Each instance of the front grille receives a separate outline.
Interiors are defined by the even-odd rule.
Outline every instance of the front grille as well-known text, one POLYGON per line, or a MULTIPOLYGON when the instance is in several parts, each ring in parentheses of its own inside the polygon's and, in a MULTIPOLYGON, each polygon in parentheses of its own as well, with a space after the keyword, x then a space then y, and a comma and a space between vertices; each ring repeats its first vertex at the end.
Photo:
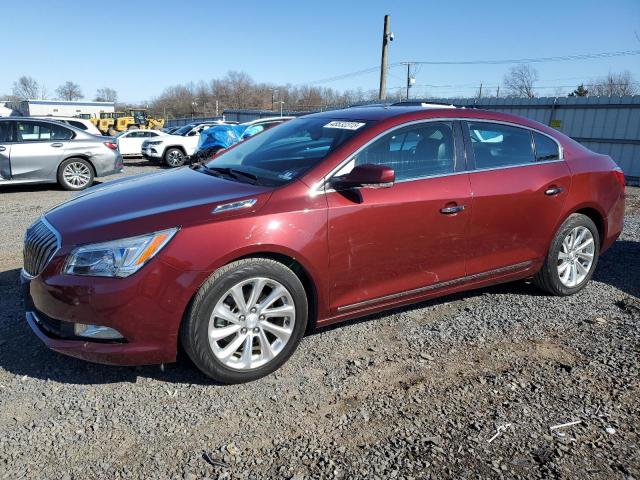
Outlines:
POLYGON ((47 224, 46 222, 41 219, 29 227, 25 235, 23 252, 24 264, 24 269, 27 274, 34 277, 40 274, 44 269, 59 246, 58 237, 47 224))

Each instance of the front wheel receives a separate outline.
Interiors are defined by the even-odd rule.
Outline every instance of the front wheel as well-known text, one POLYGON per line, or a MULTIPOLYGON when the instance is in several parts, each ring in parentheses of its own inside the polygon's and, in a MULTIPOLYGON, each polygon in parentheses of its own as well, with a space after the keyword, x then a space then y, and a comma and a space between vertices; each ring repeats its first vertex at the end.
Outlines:
POLYGON ((307 324, 307 300, 304 288, 296 274, 281 263, 266 258, 252 258, 234 262, 218 270, 201 288, 194 300, 181 326, 181 341, 189 357, 202 372, 218 382, 231 384, 248 382, 270 374, 281 366, 294 352, 301 340, 307 324))
POLYGON ((597 264, 600 246, 600 241, 597 227, 589 217, 581 214, 571 214, 559 229, 552 243, 543 267, 534 278, 534 283, 542 289, 555 295, 563 296, 572 295, 584 288, 592 276, 597 264))
POLYGON ((58 170, 58 182, 63 189, 74 191, 82 190, 92 185, 94 180, 93 168, 86 160, 78 158, 74 158, 63 161, 58 170))
POLYGON ((170 148, 165 151, 164 157, 164 161, 167 166, 173 168, 179 167, 185 164, 185 154, 181 149, 177 148, 170 148))

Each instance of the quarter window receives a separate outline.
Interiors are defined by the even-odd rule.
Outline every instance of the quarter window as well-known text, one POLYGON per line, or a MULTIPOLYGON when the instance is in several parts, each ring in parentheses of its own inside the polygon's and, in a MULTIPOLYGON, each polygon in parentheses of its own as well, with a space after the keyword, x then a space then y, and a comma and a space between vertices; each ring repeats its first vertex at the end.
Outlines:
POLYGON ((534 132, 534 136, 535 150, 536 161, 542 161, 557 160, 560 158, 559 153, 559 148, 557 143, 553 140, 547 136, 536 132, 534 132))
POLYGON ((532 137, 531 130, 499 124, 474 122, 468 122, 468 127, 475 159, 475 169, 497 168, 534 162, 535 158, 532 143, 532 137))
MULTIPOLYGON (((359 153, 349 167, 364 164, 375 164, 388 166, 394 170, 396 180, 401 181, 451 173, 455 172, 454 138, 452 124, 447 122, 428 122, 395 130, 379 139, 359 153)), ((348 173, 343 169, 339 174, 348 173)))

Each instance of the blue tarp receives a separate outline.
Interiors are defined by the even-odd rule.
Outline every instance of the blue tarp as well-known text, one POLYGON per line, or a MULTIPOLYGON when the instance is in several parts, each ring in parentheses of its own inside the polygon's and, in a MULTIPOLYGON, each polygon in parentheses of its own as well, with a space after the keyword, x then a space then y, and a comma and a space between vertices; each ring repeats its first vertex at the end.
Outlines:
POLYGON ((239 125, 218 125, 209 128, 203 131, 200 136, 197 152, 214 147, 228 148, 244 139, 261 132, 265 128, 260 125, 253 126, 239 125))

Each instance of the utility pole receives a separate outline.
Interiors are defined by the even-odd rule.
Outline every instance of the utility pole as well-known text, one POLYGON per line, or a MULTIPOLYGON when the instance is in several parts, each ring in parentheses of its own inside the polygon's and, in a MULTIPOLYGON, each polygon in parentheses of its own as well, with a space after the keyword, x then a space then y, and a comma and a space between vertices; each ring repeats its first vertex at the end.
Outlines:
POLYGON ((393 40, 393 34, 389 32, 390 16, 385 14, 384 21, 384 25, 382 46, 381 67, 380 77, 379 98, 381 100, 386 100, 386 88, 387 66, 387 57, 388 43, 393 40))
POLYGON ((498 84, 496 94, 496 98, 500 98, 499 97, 500 86, 498 84))
POLYGON ((480 84, 478 98, 480 101, 482 98, 482 91, 483 83, 481 82, 480 84))
POLYGON ((410 70, 413 63, 409 62, 406 63, 407 67, 407 71, 406 90, 406 99, 409 100, 410 94, 409 94, 411 86, 415 83, 415 78, 411 76, 411 72, 410 70))

